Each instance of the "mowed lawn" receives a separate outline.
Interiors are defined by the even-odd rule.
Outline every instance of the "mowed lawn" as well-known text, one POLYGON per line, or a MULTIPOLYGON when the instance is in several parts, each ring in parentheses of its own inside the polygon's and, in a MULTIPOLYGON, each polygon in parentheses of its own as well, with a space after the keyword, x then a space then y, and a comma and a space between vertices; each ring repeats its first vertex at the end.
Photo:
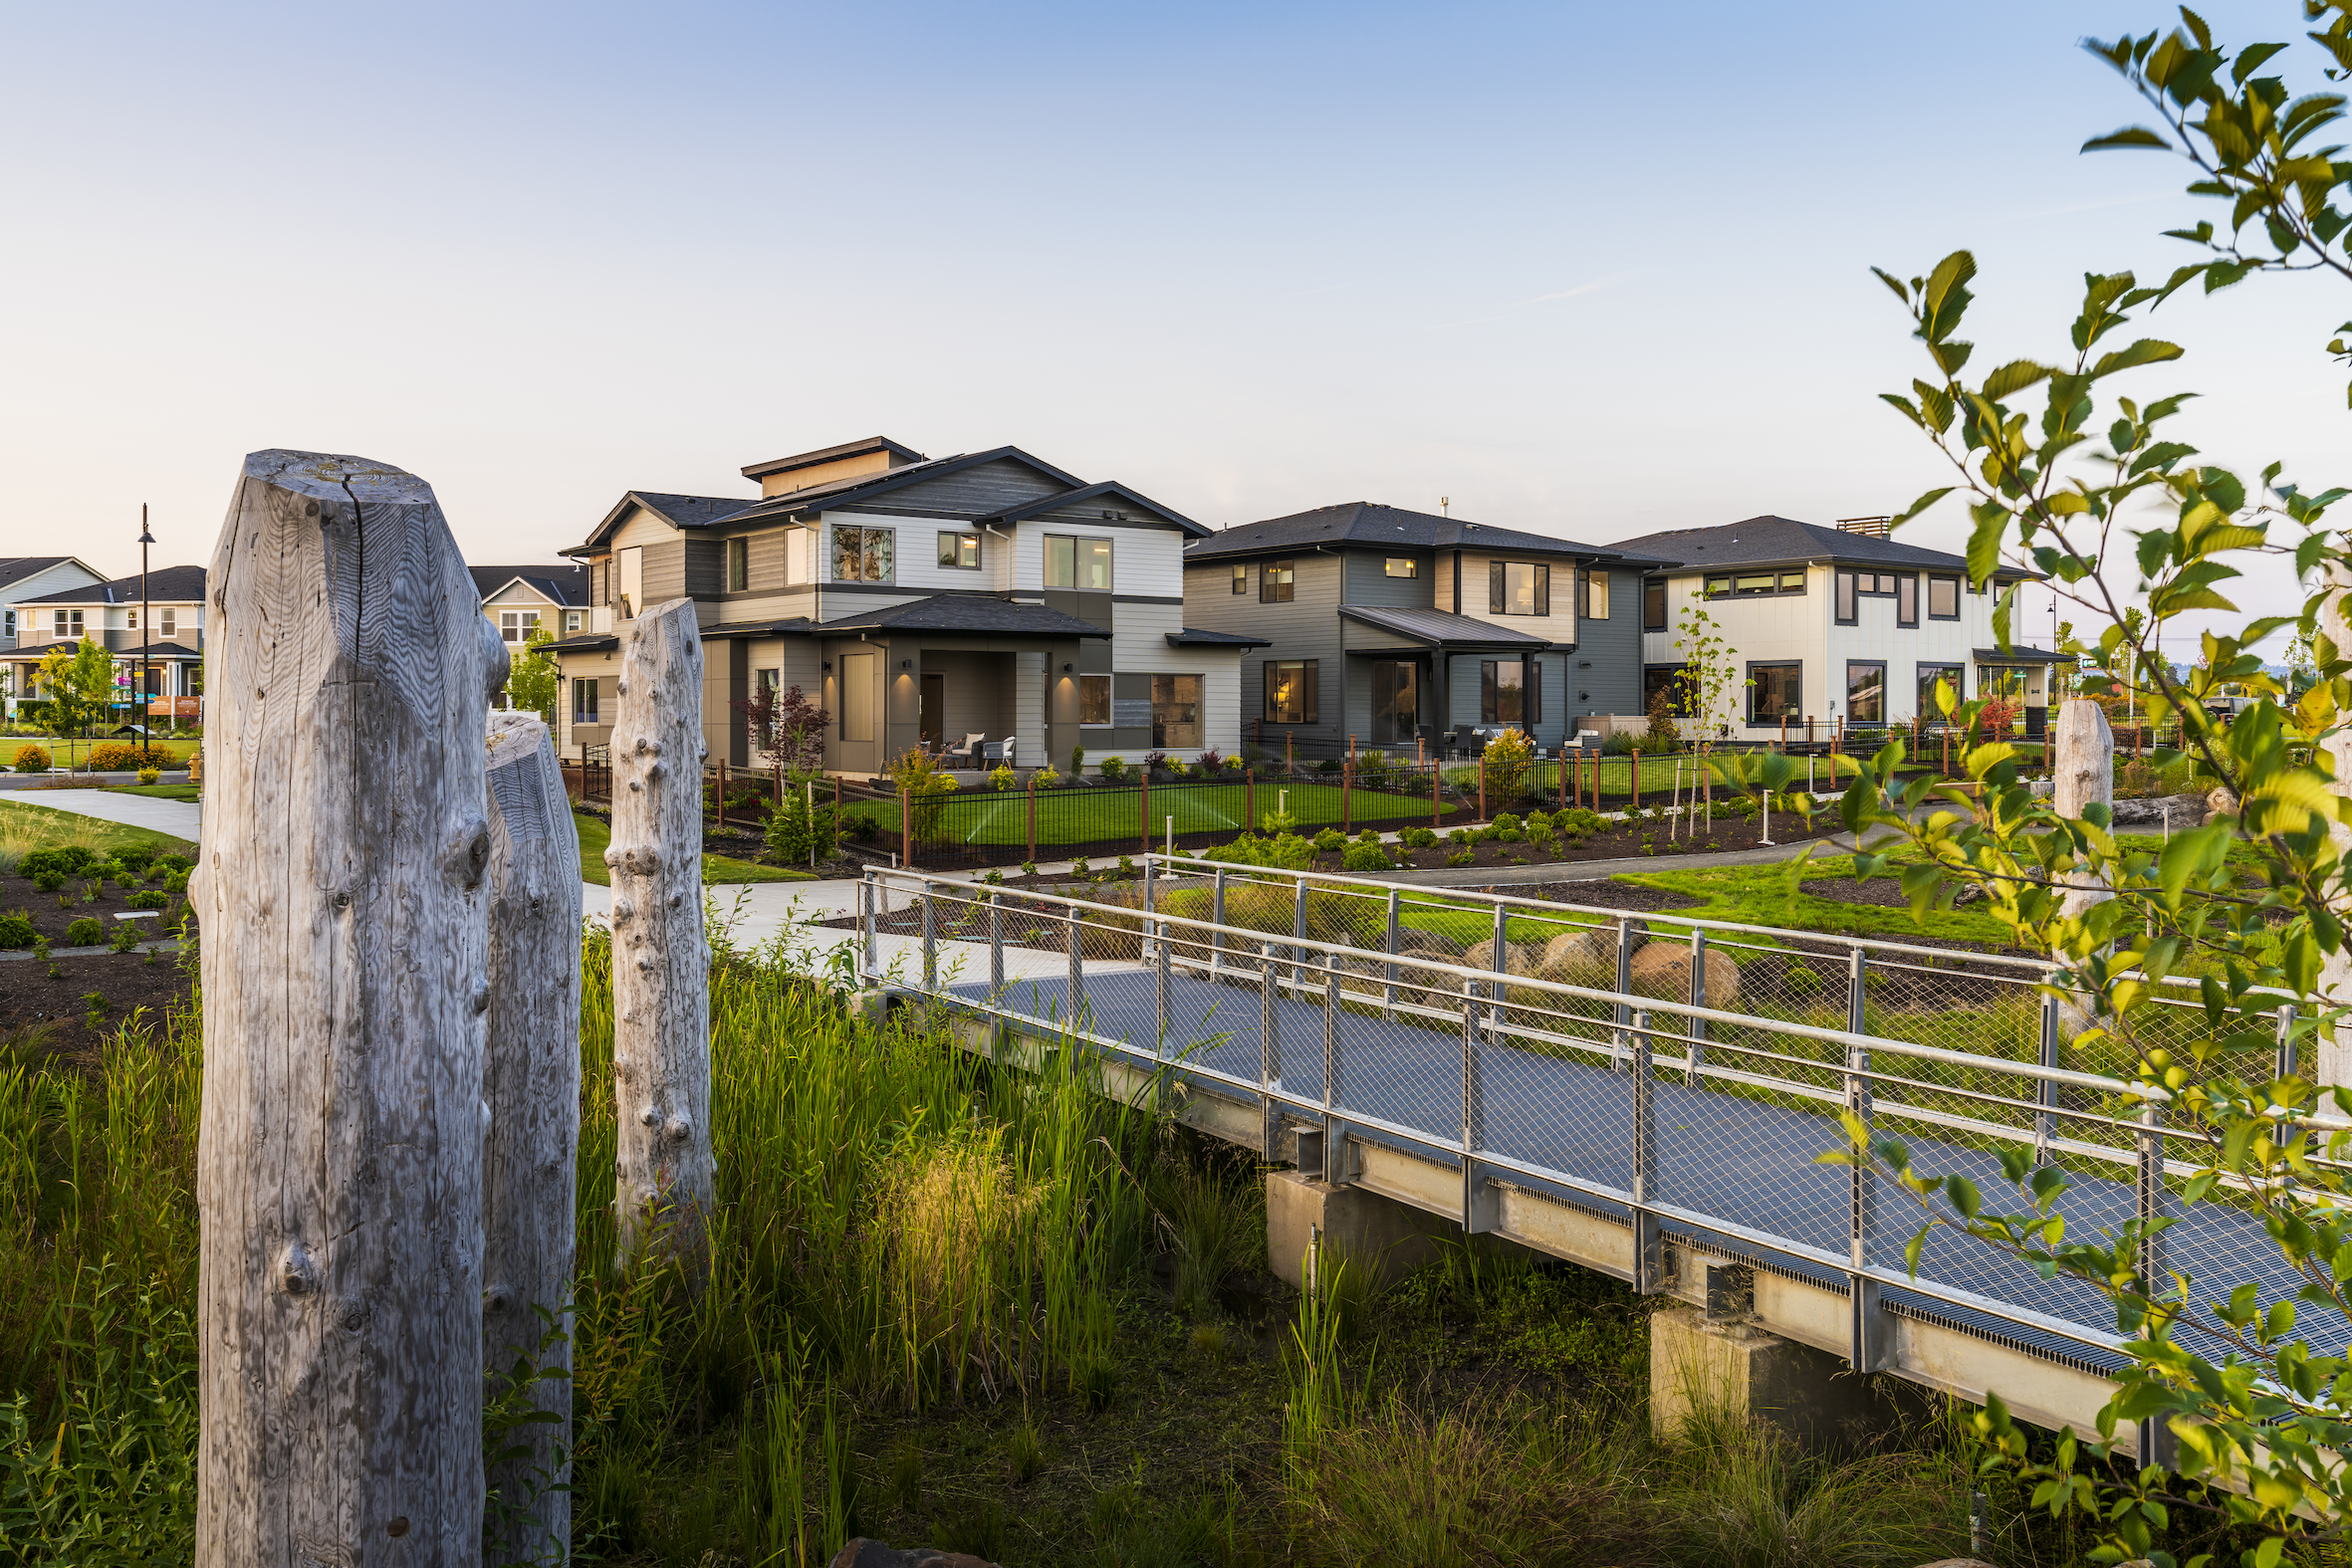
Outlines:
POLYGON ((156 843, 165 852, 192 854, 195 847, 190 842, 170 835, 48 806, 0 797, 0 850, 21 854, 34 849, 80 845, 106 853, 134 844, 156 843))
MULTIPOLYGON (((1166 833, 1171 816, 1177 835, 1260 831, 1262 823, 1250 821, 1250 788, 1245 784, 1155 785, 1148 793, 1126 786, 1067 788, 1041 791, 1035 796, 1037 842, 1041 845, 1081 844, 1141 835, 1147 826, 1155 843, 1166 833)), ((943 836, 950 842, 1001 845, 1024 844, 1029 840, 1030 795, 1024 790, 997 791, 985 788, 960 790, 943 804, 943 836)), ((1255 789, 1259 818, 1285 809, 1305 828, 1339 823, 1342 816, 1342 790, 1336 783, 1260 783, 1255 789)), ((1350 803, 1355 824, 1428 825, 1432 819, 1429 796, 1354 788, 1350 803)), ((844 804, 844 814, 864 814, 886 833, 900 828, 898 807, 890 802, 861 801, 844 804)), ((1462 814, 1460 805, 1448 801, 1447 816, 1462 814)))
MULTIPOLYGON (((815 879, 810 872, 749 862, 730 857, 705 854, 704 859, 704 880, 706 884, 735 884, 815 879)), ((602 858, 611 838, 608 823, 593 814, 576 811, 583 881, 609 887, 609 871, 602 858)))

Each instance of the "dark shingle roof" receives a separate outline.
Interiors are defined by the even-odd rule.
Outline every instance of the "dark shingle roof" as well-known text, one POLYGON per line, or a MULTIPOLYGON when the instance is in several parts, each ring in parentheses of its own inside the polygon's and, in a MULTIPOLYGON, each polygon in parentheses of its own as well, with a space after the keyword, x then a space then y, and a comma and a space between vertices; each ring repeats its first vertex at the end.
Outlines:
POLYGON ((112 650, 117 658, 130 660, 144 658, 150 661, 178 659, 183 660, 201 659, 202 655, 198 649, 186 643, 174 641, 159 641, 142 645, 112 650))
POLYGON ((1272 641, 1231 633, 1186 627, 1180 631, 1165 634, 1166 642, 1173 647, 1231 647, 1240 648, 1273 646, 1272 641))
POLYGON ((1034 500, 975 519, 981 523, 1015 523, 1032 517, 1113 499, 1175 525, 1194 538, 1210 538, 1212 531, 1116 481, 1099 483, 1034 500))
POLYGON ((756 505, 758 498, 725 498, 637 491, 628 494, 674 525, 681 528, 704 528, 756 505))
POLYGON ((1494 622, 1432 608, 1395 608, 1343 605, 1338 609, 1339 616, 1430 646, 1539 650, 1551 646, 1549 639, 1494 622))
POLYGON ((926 631, 943 633, 994 634, 1060 637, 1108 638, 1110 632, 1071 615, 1040 605, 975 594, 939 594, 865 613, 825 621, 821 629, 827 633, 850 631, 926 631))
POLYGON ((578 607, 588 603, 589 573, 587 567, 573 563, 525 565, 472 565, 468 567, 480 598, 486 599, 519 577, 560 605, 578 607))
POLYGON ((746 477, 756 479, 772 474, 789 472, 870 452, 886 452, 910 462, 926 461, 925 455, 886 437, 878 435, 871 437, 746 466, 739 471, 746 477))
POLYGON ((817 627, 807 616, 795 616, 746 621, 722 622, 700 628, 699 634, 703 640, 809 634, 817 627))
MULTIPOLYGON (((1720 527, 1665 531, 1621 542, 1614 549, 1656 556, 1692 570, 1827 560, 1865 565, 1910 566, 1953 571, 1966 570, 1965 558, 1877 537, 1766 515, 1720 527)), ((2029 574, 2004 567, 1997 574, 2005 580, 2029 574)))
POLYGON ((613 632, 585 632, 570 635, 542 645, 542 650, 560 653, 600 651, 618 648, 618 636, 613 632))
MULTIPOLYGON (((155 567, 146 574, 146 597, 151 601, 174 603, 200 603, 204 596, 206 568, 194 565, 155 567)), ((20 602, 38 604, 135 604, 141 602, 141 578, 136 572, 125 577, 20 602)))
POLYGON ((957 454, 833 480, 748 504, 742 511, 744 518, 785 516, 817 506, 841 504, 853 499, 861 500, 1006 458, 1019 462, 1073 492, 1083 488, 1082 481, 1011 445, 976 453, 957 454))
POLYGON ((0 558, 0 590, 49 568, 74 560, 68 556, 47 556, 43 557, 0 558))
POLYGON ((1342 545, 1365 549, 1491 550, 1614 560, 1624 554, 1623 547, 1588 545, 1551 536, 1528 533, 1358 501, 1249 524, 1239 525, 1186 547, 1185 559, 1190 561, 1325 545, 1342 545))

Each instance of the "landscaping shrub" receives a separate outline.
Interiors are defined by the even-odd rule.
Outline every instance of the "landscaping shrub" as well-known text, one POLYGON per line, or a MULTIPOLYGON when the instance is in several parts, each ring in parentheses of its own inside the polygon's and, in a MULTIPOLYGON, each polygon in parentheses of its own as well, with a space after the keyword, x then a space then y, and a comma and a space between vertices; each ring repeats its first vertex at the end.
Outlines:
POLYGON ((28 744, 17 751, 14 760, 14 771, 21 774, 47 773, 52 767, 51 754, 38 744, 28 744))
POLYGON ((122 772, 134 770, 142 764, 146 755, 139 747, 117 742, 105 742, 94 745, 91 749, 88 762, 90 769, 97 772, 122 772))
POLYGON ((62 875, 93 873, 104 861, 104 857, 85 845, 65 845, 35 850, 26 854, 20 864, 20 873, 28 877, 37 878, 53 870, 62 875))
POLYGON ((1789 992, 1800 995, 1811 995, 1819 992, 1823 986, 1820 976, 1812 969, 1802 966, 1795 966, 1785 972, 1783 983, 1789 992))
POLYGON ((1314 848, 1319 852, 1328 852, 1338 850, 1344 847, 1347 841, 1344 835, 1336 828, 1326 827, 1315 834, 1312 840, 1314 848))
POLYGON ((892 764, 892 774, 898 792, 909 800, 912 835, 917 843, 934 843, 942 837, 947 796, 959 787, 956 780, 926 754, 909 749, 892 764))
POLYGON ((0 949, 19 950, 32 947, 36 939, 35 927, 29 915, 20 911, 0 913, 0 949))
POLYGON ((176 853, 161 855, 154 863, 171 872, 183 873, 192 869, 191 859, 176 853))
MULTIPOLYGON (((829 857, 836 847, 839 831, 834 808, 829 802, 817 805, 813 812, 807 791, 788 787, 782 806, 772 811, 766 826, 765 841, 781 864, 806 866, 813 857, 829 857)), ((923 808, 918 802, 917 817, 920 824, 923 808)))
POLYGON ((1533 744, 1525 732, 1515 730, 1508 732, 1489 743, 1484 755, 1486 784, 1492 795, 1505 800, 1516 798, 1533 761, 1533 744))
POLYGON ((128 908, 134 910, 160 910, 166 907, 169 901, 165 891, 154 889, 141 889, 130 894, 125 901, 128 908))
POLYGON ((1343 868, 1348 872, 1375 873, 1392 869, 1392 865, 1382 845, 1376 842, 1353 844, 1346 849, 1343 858, 1343 868))
POLYGON ((1115 783, 1123 780, 1126 776, 1127 766, 1123 758, 1117 755, 1103 757, 1097 766, 1100 777, 1106 781, 1115 783))
POLYGON ((1426 848, 1435 845, 1438 840, 1438 835, 1434 830, 1424 827, 1410 827, 1399 832, 1399 841, 1402 846, 1410 848, 1426 848))
POLYGON ((1520 816, 1510 812, 1505 812, 1496 816, 1490 826, 1490 830, 1498 836, 1513 833, 1524 833, 1527 825, 1520 816))
POLYGON ((1448 857, 1447 863, 1451 866, 1466 866, 1475 863, 1475 851, 1469 848, 1459 849, 1448 857))
POLYGON ((1033 775, 1033 782, 1036 787, 1042 790, 1058 788, 1065 781, 1063 776, 1050 765, 1033 775))
POLYGON ((139 770, 137 774, 138 783, 142 785, 154 785, 159 780, 159 770, 152 767, 146 767, 139 770))
POLYGON ((157 857, 158 846, 151 842, 132 843, 117 850, 112 857, 123 870, 142 875, 157 857))
POLYGON ((103 921, 95 917, 81 917, 70 923, 64 944, 70 947, 85 947, 102 945, 105 940, 105 927, 103 921))

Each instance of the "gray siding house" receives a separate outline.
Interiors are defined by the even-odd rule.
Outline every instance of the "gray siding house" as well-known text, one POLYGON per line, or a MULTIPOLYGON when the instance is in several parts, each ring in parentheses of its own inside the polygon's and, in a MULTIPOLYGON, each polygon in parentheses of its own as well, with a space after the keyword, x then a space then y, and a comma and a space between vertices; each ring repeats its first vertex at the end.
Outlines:
POLYGON ((1335 756, 1349 747, 1409 753, 1459 727, 1510 724, 1529 730, 1539 745, 1558 745, 1588 715, 1641 711, 1640 580, 1666 562, 1604 547, 1359 502, 1230 528, 1185 547, 1185 622, 1203 630, 1267 640, 1244 655, 1240 681, 1243 743, 1309 757, 1335 756))

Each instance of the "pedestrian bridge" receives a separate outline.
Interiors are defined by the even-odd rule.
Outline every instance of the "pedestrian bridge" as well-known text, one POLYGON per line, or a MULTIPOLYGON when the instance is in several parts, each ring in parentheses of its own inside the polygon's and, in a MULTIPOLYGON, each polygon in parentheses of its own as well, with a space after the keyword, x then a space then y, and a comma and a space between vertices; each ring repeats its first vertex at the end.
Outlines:
MULTIPOLYGON (((2298 1289, 2240 1190, 2185 1206, 2177 1193, 2196 1169, 2158 1102, 2089 1061, 2073 1065, 2043 963, 1919 945, 1748 927, 1492 894, 1149 856, 1131 904, 1004 890, 913 871, 869 871, 858 905, 860 968, 868 981, 949 1008, 966 1043, 992 1052, 1073 1044, 1093 1052, 1113 1093, 1172 1093, 1187 1123, 1297 1167, 1296 1182, 1373 1195, 1474 1234, 1492 1234, 1746 1321, 1760 1330, 1977 1402, 1994 1390, 2024 1420, 2091 1433, 2120 1357, 2112 1308, 2087 1285, 2049 1279, 1963 1236, 1932 1234, 1913 1277, 1902 1254, 1927 1214, 1894 1182, 1815 1157, 1845 1146, 1842 1112, 1908 1144, 1916 1171, 1970 1176, 1997 1209, 2011 1208, 1999 1157, 2017 1149, 2064 1167, 2077 1186, 2061 1203, 2072 1235, 2170 1213, 2156 1266, 2188 1272, 2209 1300, 2250 1279, 2271 1299, 2298 1289), (883 933, 920 937, 888 973, 879 964, 883 933)), ((2162 1001, 2152 1027, 2185 1040, 2206 1025, 2192 990, 2162 1001)), ((2143 1432, 2120 1438, 2160 1456, 2170 1435, 2143 1432)))

